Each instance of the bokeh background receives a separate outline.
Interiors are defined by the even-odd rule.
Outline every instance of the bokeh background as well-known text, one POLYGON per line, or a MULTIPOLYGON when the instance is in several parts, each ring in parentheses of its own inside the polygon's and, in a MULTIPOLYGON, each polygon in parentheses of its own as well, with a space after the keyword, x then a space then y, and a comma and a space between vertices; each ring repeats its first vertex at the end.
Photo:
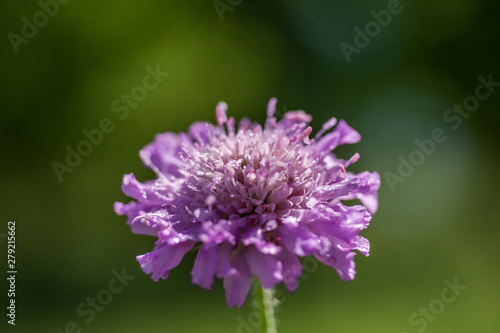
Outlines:
POLYGON ((142 273, 134 257, 153 249, 153 239, 130 233, 123 216, 114 215, 112 202, 129 200, 120 191, 122 174, 134 172, 141 181, 154 175, 143 167, 137 153, 161 131, 183 131, 195 120, 213 121, 216 102, 226 100, 231 115, 238 119, 247 116, 262 122, 269 97, 278 97, 278 111, 302 109, 313 115, 313 128, 317 129, 331 116, 344 119, 364 136, 361 142, 335 151, 343 159, 358 151, 362 157, 351 169, 377 171, 382 175, 379 210, 363 235, 371 241, 372 251, 368 258, 357 255, 357 278, 345 285, 331 267, 315 266, 294 294, 284 292, 279 310, 280 332, 500 332, 499 206, 498 145, 500 90, 492 92, 456 130, 442 119, 445 111, 474 93, 480 76, 500 82, 500 6, 498 1, 453 0, 447 1, 401 1, 401 12, 391 16, 391 21, 348 61, 339 47, 342 42, 353 44, 356 26, 363 30, 374 19, 370 11, 386 10, 391 1, 215 1, 204 1, 74 1, 58 5, 58 12, 15 49, 9 40, 9 32, 21 36, 25 16, 30 23, 42 8, 39 2, 6 0, 0 3, 0 30, 4 35, 0 47, 0 101, 1 253, 2 330, 24 332, 64 332, 67 323, 73 321, 82 332, 257 332, 256 328, 241 323, 253 319, 250 301, 239 309, 227 309, 221 280, 209 292, 190 283, 194 254, 188 254, 167 280, 156 283, 142 273), (52 167, 54 161, 65 163, 67 145, 74 149, 84 137, 81 131, 96 129, 103 118, 110 118, 114 128, 60 183, 52 167), (407 159, 417 147, 413 141, 429 138, 434 128, 442 128, 447 137, 404 182, 396 183, 392 192, 384 174, 398 173, 399 155, 407 159), (17 326, 6 325, 6 243, 7 221, 17 221, 17 326), (136 277, 89 321, 76 312, 78 306, 107 287, 115 269, 136 277), (125 116, 112 110, 111 103, 141 84, 149 66, 170 74, 125 116), (455 280, 468 288, 441 310, 438 303, 446 282, 455 280), (432 304, 439 314, 412 326, 408 318, 432 304))

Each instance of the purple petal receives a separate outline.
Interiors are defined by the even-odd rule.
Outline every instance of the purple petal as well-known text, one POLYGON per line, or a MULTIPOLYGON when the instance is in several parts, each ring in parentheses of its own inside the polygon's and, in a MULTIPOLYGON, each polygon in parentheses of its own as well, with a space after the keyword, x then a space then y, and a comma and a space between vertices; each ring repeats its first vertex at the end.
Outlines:
POLYGON ((374 214, 378 208, 378 191, 380 187, 380 175, 376 172, 371 173, 366 171, 357 175, 353 175, 353 182, 357 183, 358 185, 357 189, 342 199, 347 200, 356 198, 360 200, 370 213, 374 214))
POLYGON ((175 229, 171 228, 166 228, 168 229, 163 229, 161 230, 157 233, 158 239, 157 243, 165 243, 169 245, 174 246, 184 242, 191 241, 193 240, 193 236, 188 232, 177 232, 175 229))
POLYGON ((228 243, 224 243, 219 246, 215 271, 216 276, 220 278, 224 277, 231 272, 232 268, 230 261, 231 255, 235 247, 234 245, 228 243))
POLYGON ((326 265, 333 267, 344 281, 353 280, 355 277, 356 272, 355 269, 355 263, 353 259, 355 255, 355 252, 344 252, 332 249, 327 255, 323 255, 317 254, 315 256, 319 261, 326 265))
POLYGON ((351 242, 352 250, 357 250, 361 253, 366 256, 368 256, 370 251, 370 245, 369 241, 365 238, 361 236, 355 236, 353 240, 351 242))
POLYGON ((239 308, 245 301, 249 291, 251 287, 252 275, 244 258, 241 254, 235 256, 231 262, 233 267, 233 269, 225 276, 224 281, 224 285, 226 296, 227 303, 230 308, 235 305, 239 308))
POLYGON ((281 242, 287 249, 289 251, 299 256, 305 256, 313 254, 318 248, 320 244, 317 235, 310 231, 305 225, 301 223, 296 226, 287 225, 283 225, 278 228, 278 233, 281 238, 281 242))
POLYGON ((182 146, 183 143, 191 143, 187 136, 180 136, 173 133, 167 133, 156 134, 154 141, 142 149, 139 153, 139 155, 145 166, 146 166, 154 171, 158 174, 168 175, 172 175, 175 177, 183 177, 180 171, 183 166, 183 162, 179 158, 179 154, 183 153, 182 146))
POLYGON ((346 144, 350 144, 360 142, 361 138, 360 134, 348 125, 345 121, 341 119, 338 123, 334 130, 330 133, 325 135, 314 144, 314 148, 316 152, 324 154, 330 152, 334 149, 340 145, 346 144))
POLYGON ((198 238, 205 244, 219 244, 225 242, 233 244, 235 243, 235 235, 231 232, 234 227, 232 221, 221 220, 215 224, 209 221, 202 222, 198 238))
POLYGON ((245 253, 247 262, 251 272, 257 275, 260 281, 263 288, 272 288, 276 284, 283 280, 282 269, 282 263, 273 256, 272 255, 264 254, 258 250, 254 246, 246 247, 245 253))
POLYGON ((136 257, 141 266, 141 267, 146 274, 152 274, 152 279, 157 281, 161 278, 167 280, 169 271, 178 265, 184 256, 193 246, 196 243, 191 241, 187 241, 173 246, 162 244, 158 245, 153 251, 136 257))
POLYGON ((161 182, 152 182, 140 183, 135 177, 133 173, 127 174, 123 176, 122 190, 124 194, 141 202, 146 203, 150 205, 160 205, 170 201, 171 200, 162 193, 161 193, 164 189, 160 183, 161 182))
POLYGON ((190 134, 196 141, 204 143, 208 143, 208 136, 209 128, 214 126, 210 124, 205 122, 195 122, 190 126, 189 131, 190 134))
POLYGON ((296 280, 301 276, 302 272, 302 266, 297 256, 289 251, 283 250, 277 255, 277 259, 282 263, 282 267, 283 281, 286 287, 289 291, 293 291, 297 289, 298 285, 296 280))
POLYGON ((266 254, 270 254, 274 255, 278 253, 281 249, 279 246, 271 242, 268 242, 264 239, 263 230, 259 227, 248 228, 242 236, 242 242, 244 246, 254 245, 261 253, 266 254))
POLYGON ((331 207, 323 206, 316 211, 316 218, 308 224, 310 230, 319 235, 324 235, 330 237, 337 237, 342 239, 349 240, 354 236, 358 235, 359 231, 367 227, 371 219, 371 215, 366 210, 363 206, 347 206, 340 204, 336 204, 331 207))
POLYGON ((164 228, 166 228, 171 224, 166 221, 167 217, 166 213, 145 213, 138 216, 134 218, 130 224, 132 232, 137 234, 141 234, 154 236, 157 235, 157 232, 164 228))
POLYGON ((142 203, 140 203, 133 201, 132 201, 127 204, 124 204, 119 202, 115 202, 114 205, 114 211, 119 215, 127 215, 128 219, 126 224, 130 224, 138 215, 141 215, 145 213, 145 206, 147 206, 142 203))
POLYGON ((211 289, 214 279, 215 270, 217 262, 217 253, 218 247, 214 245, 203 244, 199 250, 196 258, 194 264, 191 274, 193 278, 192 282, 203 288, 207 289, 211 289))

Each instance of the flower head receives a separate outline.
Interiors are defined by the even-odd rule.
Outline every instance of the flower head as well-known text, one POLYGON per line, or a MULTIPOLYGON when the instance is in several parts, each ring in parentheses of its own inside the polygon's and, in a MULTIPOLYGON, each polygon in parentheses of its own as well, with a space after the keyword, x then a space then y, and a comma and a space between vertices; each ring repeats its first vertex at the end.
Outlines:
POLYGON ((170 270, 180 263, 184 255, 196 245, 200 245, 191 274, 193 283, 210 290, 215 277, 223 278, 227 302, 230 307, 243 304, 251 286, 252 273, 256 275, 264 288, 270 288, 282 281, 289 291, 297 289, 297 279, 301 276, 302 266, 298 257, 313 256, 323 263, 333 267, 345 282, 355 277, 354 249, 365 255, 369 254, 369 242, 358 233, 367 227, 377 207, 377 191, 380 185, 379 175, 375 172, 349 173, 346 168, 359 159, 358 153, 348 160, 340 160, 331 152, 339 145, 358 142, 361 136, 342 120, 330 119, 313 138, 308 138, 313 129, 307 125, 313 119, 303 111, 288 111, 279 122, 274 116, 276 101, 273 97, 268 104, 265 127, 243 118, 236 128, 234 118, 227 118, 227 104, 221 101, 216 108, 217 125, 197 122, 191 126, 188 133, 175 134, 171 133, 158 134, 153 142, 139 152, 144 164, 156 173, 156 179, 140 183, 132 173, 124 176, 122 190, 128 196, 136 200, 126 204, 116 202, 114 207, 117 214, 126 215, 133 232, 157 237, 153 251, 136 257, 142 269, 155 280, 166 279, 170 270), (343 200, 359 199, 363 205, 345 206, 343 200))

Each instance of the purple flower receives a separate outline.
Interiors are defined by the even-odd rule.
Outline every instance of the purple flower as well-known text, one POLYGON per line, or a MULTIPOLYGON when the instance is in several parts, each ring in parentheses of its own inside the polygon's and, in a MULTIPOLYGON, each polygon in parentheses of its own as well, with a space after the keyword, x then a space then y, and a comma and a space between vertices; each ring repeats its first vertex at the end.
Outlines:
POLYGON ((289 291, 297 289, 297 279, 301 276, 302 266, 298 257, 313 256, 323 263, 333 267, 344 281, 355 279, 354 249, 368 256, 370 243, 358 233, 370 223, 371 216, 377 209, 377 191, 380 185, 379 173, 364 172, 357 174, 346 171, 347 167, 359 159, 358 153, 346 161, 339 159, 331 152, 339 145, 358 142, 361 136, 342 120, 330 119, 311 140, 312 127, 307 126, 312 117, 303 111, 288 111, 279 122, 274 116, 276 101, 274 97, 269 101, 265 127, 243 118, 236 129, 234 118, 227 118, 227 104, 221 101, 216 108, 217 125, 197 122, 191 126, 188 133, 175 134, 171 133, 158 134, 153 142, 140 151, 140 156, 145 165, 156 173, 156 179, 140 183, 132 173, 124 176, 122 190, 128 196, 136 200, 126 204, 116 202, 114 208, 118 215, 127 215, 132 232, 157 237, 153 251, 137 257, 142 269, 156 281, 167 278, 170 270, 180 263, 184 255, 196 245, 200 245, 191 275, 193 282, 206 289, 210 289, 215 277, 223 278, 227 302, 230 307, 243 304, 251 286, 252 274, 256 275, 264 288, 270 288, 282 281, 289 291), (345 206, 343 200, 359 199, 363 205, 345 206))

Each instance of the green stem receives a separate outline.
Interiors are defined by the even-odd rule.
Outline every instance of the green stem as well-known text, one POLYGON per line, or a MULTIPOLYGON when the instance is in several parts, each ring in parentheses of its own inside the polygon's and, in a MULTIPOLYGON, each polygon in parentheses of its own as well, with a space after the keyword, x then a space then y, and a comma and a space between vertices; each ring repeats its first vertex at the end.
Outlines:
POLYGON ((264 289, 261 285, 258 279, 255 277, 253 282, 254 286, 255 295, 257 302, 258 311, 263 314, 262 329, 262 333, 277 333, 277 329, 275 316, 274 311, 274 304, 273 288, 268 289, 264 289))

